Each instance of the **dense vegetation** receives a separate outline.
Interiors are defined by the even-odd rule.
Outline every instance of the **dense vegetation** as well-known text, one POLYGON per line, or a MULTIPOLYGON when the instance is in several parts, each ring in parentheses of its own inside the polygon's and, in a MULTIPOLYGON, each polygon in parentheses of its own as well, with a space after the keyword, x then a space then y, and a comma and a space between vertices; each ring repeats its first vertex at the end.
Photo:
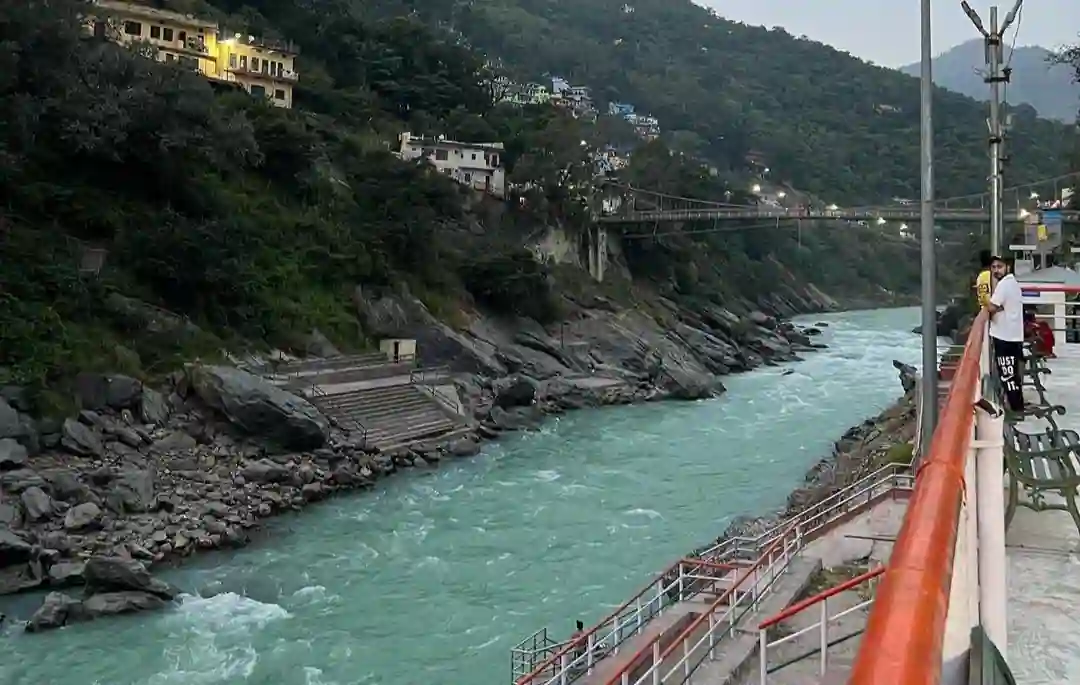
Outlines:
MULTIPOLYGON (((724 42, 710 32, 723 24, 686 3, 649 2, 625 16, 606 2, 576 3, 493 0, 468 4, 409 1, 426 12, 405 17, 403 1, 298 3, 292 0, 178 0, 158 4, 215 18, 233 30, 292 39, 303 49, 295 111, 277 109, 237 92, 219 92, 195 75, 83 34, 78 19, 85 0, 31 0, 0 5, 0 324, 0 382, 50 386, 80 370, 105 366, 147 375, 227 342, 300 346, 300 337, 317 328, 348 349, 368 343, 351 304, 354 288, 406 288, 451 322, 473 305, 550 322, 560 316, 560 293, 574 283, 533 258, 524 246, 549 225, 579 233, 589 217, 590 149, 633 136, 614 118, 586 125, 545 106, 520 109, 494 104, 489 62, 446 28, 469 28, 469 41, 502 57, 505 67, 523 79, 553 70, 593 86, 601 98, 630 100, 658 114, 673 136, 638 149, 625 180, 679 195, 712 199, 748 186, 745 152, 759 149, 784 179, 838 201, 913 193, 914 132, 907 100, 910 79, 880 72, 812 44, 732 25, 724 42), (505 204, 478 198, 422 164, 404 163, 391 154, 402 130, 469 140, 503 140, 510 181, 521 190, 505 204), (809 87, 803 76, 781 70, 818 60, 810 68, 852 79, 809 87), (78 262, 88 246, 109 251, 101 275, 81 275, 78 262), (173 312, 188 324, 147 323, 146 308, 130 307, 131 299, 173 312), (886 115, 872 109, 888 101, 902 111, 886 115), (743 43, 752 37, 770 45, 755 52, 743 43), (762 82, 743 74, 757 60, 762 82), (720 169, 714 176, 701 167, 702 157, 720 169), (708 81, 717 73, 727 86, 708 81)), ((790 226, 715 231, 692 227, 684 233, 622 240, 626 264, 645 291, 726 302, 744 295, 797 290, 809 280, 839 296, 875 298, 917 290, 914 245, 876 231, 797 230, 790 226)), ((971 101, 943 95, 947 117, 941 144, 958 161, 944 173, 948 193, 981 188, 982 140, 958 121, 978 112, 971 101)), ((1031 147, 1014 146, 1018 175, 1060 171, 1060 128, 1031 120, 1031 147)))
MULTIPOLYGON (((321 76, 314 61, 302 95, 308 111, 282 111, 240 93, 218 94, 199 76, 82 34, 77 0, 33 0, 0 7, 0 216, 0 382, 43 383, 89 367, 124 364, 162 369, 174 352, 219 345, 221 335, 286 344, 317 327, 347 345, 363 344, 349 296, 356 285, 409 287, 438 312, 448 298, 472 288, 478 297, 541 318, 554 316, 545 268, 526 259, 520 241, 487 239, 478 247, 461 187, 421 165, 401 162, 390 154, 406 110, 412 122, 451 120, 459 126, 482 125, 515 140, 508 155, 524 159, 534 144, 577 151, 581 136, 570 124, 549 133, 550 116, 493 111, 480 59, 409 21, 355 22, 339 17, 334 42, 320 42, 335 73, 321 76), (202 332, 186 326, 182 342, 175 334, 145 335, 146 322, 133 321, 113 294, 137 298, 189 318, 202 332), (78 256, 85 246, 107 248, 108 258, 100 279, 79 275, 78 256), (498 295, 488 281, 500 277, 498 295)), ((531 165, 538 178, 560 163, 555 154, 531 165)), ((560 206, 559 187, 550 184, 552 206, 560 206)))
MULTIPOLYGON (((357 8, 376 8, 386 13, 412 11, 437 23, 457 29, 473 45, 498 58, 525 80, 550 72, 593 87, 602 100, 631 102, 659 117, 665 131, 686 131, 699 152, 721 166, 740 167, 748 150, 763 152, 776 176, 834 203, 870 204, 919 195, 918 159, 919 95, 917 80, 892 70, 876 67, 826 46, 782 32, 727 21, 686 0, 374 0, 334 0, 357 8)), ((984 191, 986 172, 985 105, 942 88, 935 99, 938 196, 957 196, 984 191)), ((1069 127, 1038 119, 1029 109, 1017 112, 1011 139, 1010 183, 1022 183, 1063 173, 1069 127)))
MULTIPOLYGON (((1065 122, 1073 122, 1076 118, 1080 96, 1080 86, 1074 82, 1072 71, 1065 65, 1053 64, 1053 53, 1039 46, 1024 46, 1012 50, 1005 48, 1005 61, 1012 71, 1010 83, 1004 91, 1006 101, 1016 106, 1026 104, 1034 107, 1040 116, 1065 122)), ((984 40, 977 38, 954 47, 933 60, 934 82, 944 88, 983 101, 989 98, 989 89, 982 75, 985 71, 984 40)), ((917 63, 901 68, 906 75, 919 76, 921 65, 917 63)))

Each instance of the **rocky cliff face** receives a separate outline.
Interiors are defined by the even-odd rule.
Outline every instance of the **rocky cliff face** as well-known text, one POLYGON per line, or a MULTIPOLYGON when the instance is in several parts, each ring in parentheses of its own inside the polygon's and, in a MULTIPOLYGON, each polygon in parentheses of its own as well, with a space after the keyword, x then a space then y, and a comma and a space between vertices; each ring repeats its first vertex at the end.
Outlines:
MULTIPOLYGON (((749 370, 765 364, 792 360, 816 347, 809 334, 776 317, 803 311, 818 311, 835 307, 835 302, 825 299, 795 303, 778 299, 767 313, 743 303, 739 314, 711 303, 693 309, 659 297, 648 307, 622 308, 601 295, 569 299, 567 316, 561 323, 546 327, 527 319, 505 320, 477 314, 464 328, 454 329, 436 319, 420 300, 405 293, 366 292, 358 288, 354 297, 365 330, 379 338, 415 338, 424 365, 448 365, 456 372, 472 375, 477 383, 510 375, 524 375, 539 381, 593 377, 633 386, 649 387, 664 396, 688 399, 707 397, 723 390, 722 375, 749 370)), ((465 387, 466 395, 473 396, 476 389, 465 387)))

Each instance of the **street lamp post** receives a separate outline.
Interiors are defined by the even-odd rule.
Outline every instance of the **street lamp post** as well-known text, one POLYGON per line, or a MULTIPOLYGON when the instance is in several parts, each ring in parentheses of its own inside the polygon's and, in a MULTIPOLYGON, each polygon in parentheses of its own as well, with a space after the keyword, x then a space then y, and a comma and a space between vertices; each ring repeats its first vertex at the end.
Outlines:
POLYGON ((935 286, 936 274, 935 253, 932 100, 933 92, 932 69, 932 39, 931 0, 921 0, 921 54, 920 115, 921 181, 921 284, 922 306, 922 373, 923 381, 921 386, 922 430, 919 443, 924 450, 929 448, 937 421, 938 402, 937 393, 938 377, 937 370, 937 315, 935 286))

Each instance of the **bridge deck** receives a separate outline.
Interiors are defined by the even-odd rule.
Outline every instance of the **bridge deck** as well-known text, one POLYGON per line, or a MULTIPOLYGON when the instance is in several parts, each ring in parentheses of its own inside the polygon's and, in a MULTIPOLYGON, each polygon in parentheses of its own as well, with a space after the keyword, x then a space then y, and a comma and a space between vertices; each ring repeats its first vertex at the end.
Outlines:
MULTIPOLYGON (((699 207, 700 208, 644 211, 628 211, 597 218, 600 223, 635 223, 687 221, 770 220, 784 221, 793 220, 827 220, 872 221, 880 219, 891 221, 919 222, 922 216, 918 207, 875 207, 841 208, 834 210, 806 210, 763 207, 759 208, 699 207)), ((943 223, 989 222, 988 209, 951 209, 942 207, 935 210, 935 221, 943 223)), ((1003 218, 1005 222, 1022 223, 1026 215, 1019 210, 1005 211, 1003 218)), ((1062 210, 1061 215, 1063 223, 1074 223, 1080 220, 1080 212, 1073 210, 1062 210)))
MULTIPOLYGON (((1018 682, 1028 685, 1065 685, 1076 682, 1080 667, 1080 551, 1080 535, 1067 512, 1036 512, 1020 507, 1006 536, 1008 559, 1008 619, 1009 627, 1008 660, 1018 682)), ((1059 358, 1049 362, 1052 373, 1044 379, 1048 400, 1066 407, 1068 414, 1057 418, 1060 428, 1080 430, 1080 345, 1058 345, 1059 358)), ((1035 421, 1020 427, 1030 431, 1045 430, 1045 423, 1035 421)))

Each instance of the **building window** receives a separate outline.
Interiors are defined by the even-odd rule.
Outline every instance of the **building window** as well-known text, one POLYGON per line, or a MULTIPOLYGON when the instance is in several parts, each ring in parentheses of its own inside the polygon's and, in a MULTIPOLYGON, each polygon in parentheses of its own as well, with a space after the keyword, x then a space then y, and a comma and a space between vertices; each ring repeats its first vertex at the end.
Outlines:
POLYGON ((179 42, 186 45, 187 40, 187 36, 185 31, 179 31, 177 37, 179 42))
POLYGON ((465 173, 464 175, 464 179, 466 183, 471 183, 472 179, 472 174, 470 173, 465 173))
POLYGON ((124 30, 125 34, 132 36, 141 36, 141 32, 142 28, 140 22, 129 21, 124 22, 124 30))
POLYGON ((477 156, 475 152, 471 154, 471 158, 472 160, 476 160, 477 156))
POLYGON ((174 40, 174 32, 172 28, 164 27, 162 33, 162 38, 164 41, 171 42, 174 40))
POLYGON ((257 57, 252 57, 251 60, 251 67, 253 71, 258 71, 259 69, 259 58, 257 57))
POLYGON ((241 54, 240 59, 240 69, 247 69, 247 56, 241 54))
POLYGON ((437 149, 435 152, 436 160, 444 161, 448 159, 448 151, 444 149, 437 149))
POLYGON ((262 65, 262 72, 265 74, 270 74, 272 66, 269 60, 264 59, 262 65))
POLYGON ((284 66, 282 62, 278 62, 277 65, 277 75, 278 77, 282 77, 284 72, 284 66))
POLYGON ((167 63, 171 63, 175 61, 176 60, 176 56, 174 54, 170 53, 165 53, 165 62, 167 63))
POLYGON ((495 167, 499 166, 499 156, 496 154, 491 156, 491 163, 490 161, 491 166, 495 167))
POLYGON ((229 58, 229 67, 235 69, 237 66, 237 55, 234 53, 230 53, 229 58))
POLYGON ((250 93, 255 96, 261 97, 265 98, 267 95, 265 87, 260 85, 252 85, 250 89, 250 93))
POLYGON ((161 39, 161 26, 150 26, 150 39, 161 39))
POLYGON ((283 89, 275 89, 275 98, 279 100, 286 100, 286 94, 283 89))

